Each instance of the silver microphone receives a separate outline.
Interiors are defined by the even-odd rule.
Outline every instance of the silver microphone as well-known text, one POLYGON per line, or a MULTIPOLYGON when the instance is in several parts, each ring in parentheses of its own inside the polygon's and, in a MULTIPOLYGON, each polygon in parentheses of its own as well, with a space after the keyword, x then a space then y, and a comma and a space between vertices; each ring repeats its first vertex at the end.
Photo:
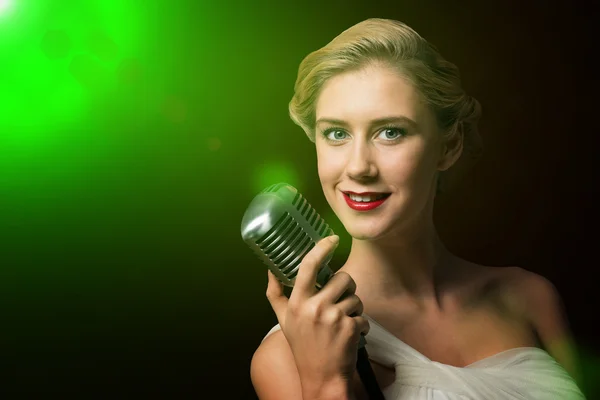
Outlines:
MULTIPOLYGON (((268 187, 258 194, 251 202, 243 216, 241 226, 241 233, 243 239, 259 258, 283 284, 289 287, 293 287, 300 263, 305 255, 323 238, 333 235, 333 231, 308 202, 294 187, 286 183, 278 183, 268 187)), ((334 274, 328 265, 333 255, 331 253, 322 264, 318 273, 316 281, 316 289, 321 289, 334 274)), ((366 342, 362 334, 358 347, 363 347, 366 342)))

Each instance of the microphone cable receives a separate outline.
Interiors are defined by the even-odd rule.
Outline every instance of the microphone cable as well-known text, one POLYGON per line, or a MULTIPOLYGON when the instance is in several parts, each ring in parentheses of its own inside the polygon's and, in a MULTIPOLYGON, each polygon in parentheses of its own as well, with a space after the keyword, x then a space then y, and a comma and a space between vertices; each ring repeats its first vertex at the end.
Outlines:
POLYGON ((368 395, 370 400, 386 400, 379 386, 374 373, 370 364, 368 354, 364 345, 358 349, 357 363, 356 365, 357 371, 368 395))

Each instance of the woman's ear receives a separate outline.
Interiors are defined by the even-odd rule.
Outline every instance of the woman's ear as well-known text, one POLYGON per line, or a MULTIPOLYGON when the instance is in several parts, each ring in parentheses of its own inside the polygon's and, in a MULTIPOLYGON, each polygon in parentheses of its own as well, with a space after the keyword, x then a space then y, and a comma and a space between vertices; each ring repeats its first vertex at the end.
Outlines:
POLYGON ((446 171, 455 164, 460 157, 463 151, 464 135, 464 131, 462 122, 457 122, 450 132, 445 135, 442 143, 441 156, 438 165, 438 171, 446 171))

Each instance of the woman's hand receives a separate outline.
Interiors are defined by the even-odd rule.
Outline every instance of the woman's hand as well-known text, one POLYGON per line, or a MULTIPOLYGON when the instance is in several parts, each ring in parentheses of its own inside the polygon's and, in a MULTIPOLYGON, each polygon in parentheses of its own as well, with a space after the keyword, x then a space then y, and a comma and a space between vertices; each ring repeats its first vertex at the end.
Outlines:
POLYGON ((348 273, 340 272, 335 274, 320 291, 315 288, 317 274, 321 265, 330 253, 334 251, 339 241, 339 237, 333 236, 320 240, 316 245, 304 258, 301 263, 289 301, 283 293, 283 286, 269 270, 267 297, 273 309, 294 356, 305 398, 310 398, 344 386, 350 387, 356 366, 358 344, 361 333, 366 334, 369 330, 369 322, 362 316, 363 306, 359 298, 355 295, 356 285, 348 273))

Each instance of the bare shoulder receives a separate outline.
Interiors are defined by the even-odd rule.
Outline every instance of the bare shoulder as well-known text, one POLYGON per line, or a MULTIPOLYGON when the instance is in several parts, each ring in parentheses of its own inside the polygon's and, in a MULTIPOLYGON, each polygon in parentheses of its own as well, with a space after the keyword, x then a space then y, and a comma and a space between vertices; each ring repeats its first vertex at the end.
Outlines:
POLYGON ((522 311, 530 316, 535 315, 550 309, 557 311, 561 306, 561 302, 559 293, 555 286, 550 280, 543 276, 538 274, 516 266, 499 268, 498 274, 502 277, 504 291, 506 296, 510 296, 516 301, 520 303, 522 311))
MULTIPOLYGON (((251 380, 256 393, 260 400, 302 400, 302 389, 293 354, 283 333, 280 329, 268 336, 258 347, 251 360, 251 380)), ((355 370, 353 381, 354 396, 356 400, 364 400, 369 399, 358 374, 355 370)), ((377 374, 382 374, 383 367, 372 365, 377 374)))
POLYGON ((256 393, 260 400, 294 399, 301 400, 302 398, 300 381, 292 352, 282 331, 280 330, 268 336, 259 346, 252 357, 251 366, 251 379, 256 393))
POLYGON ((541 312, 545 312, 551 309, 555 310, 560 309, 561 303, 559 294, 553 283, 545 277, 517 266, 499 267, 493 267, 477 265, 476 269, 480 273, 473 274, 479 277, 477 286, 486 291, 488 295, 497 297, 506 309, 527 319, 537 315, 541 312))
POLYGON ((533 285, 533 288, 546 290, 553 287, 552 283, 546 278, 538 274, 517 266, 511 266, 507 267, 500 267, 496 269, 502 270, 506 278, 513 283, 519 286, 526 286, 533 285))
POLYGON ((520 313, 532 328, 539 339, 543 348, 563 366, 576 382, 580 383, 579 361, 574 340, 571 333, 562 298, 556 286, 547 278, 519 267, 505 267, 496 272, 501 276, 504 283, 503 288, 505 303, 513 310, 520 313))
POLYGON ((549 341, 553 340, 560 336, 568 336, 568 324, 561 296, 555 285, 548 279, 538 274, 516 267, 507 268, 506 274, 507 278, 507 293, 513 296, 515 301, 519 302, 523 311, 541 339, 543 340, 545 345, 550 345, 549 341))

